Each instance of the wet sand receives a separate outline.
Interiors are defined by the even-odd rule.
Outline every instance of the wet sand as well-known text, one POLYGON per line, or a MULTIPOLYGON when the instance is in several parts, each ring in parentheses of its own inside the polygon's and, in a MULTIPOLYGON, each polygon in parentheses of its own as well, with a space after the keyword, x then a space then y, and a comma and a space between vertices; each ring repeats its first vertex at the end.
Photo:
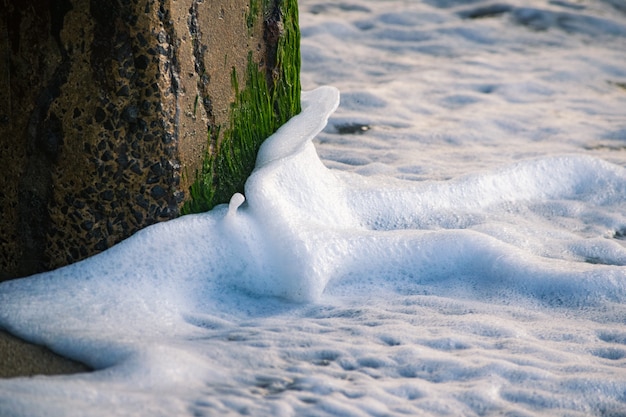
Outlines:
POLYGON ((75 362, 56 354, 44 347, 28 343, 5 332, 0 330, 0 378, 7 378, 23 376, 68 374, 91 371, 88 367, 80 363, 75 362))

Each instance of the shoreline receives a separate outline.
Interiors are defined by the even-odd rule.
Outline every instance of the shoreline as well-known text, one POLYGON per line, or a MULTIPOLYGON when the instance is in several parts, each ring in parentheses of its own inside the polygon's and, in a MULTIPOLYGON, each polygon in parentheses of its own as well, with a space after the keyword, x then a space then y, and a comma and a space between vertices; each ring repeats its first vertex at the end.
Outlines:
POLYGON ((69 359, 55 353, 43 346, 32 344, 18 338, 3 330, 0 330, 0 378, 31 377, 38 375, 58 375, 79 373, 92 371, 93 370, 81 363, 69 359))

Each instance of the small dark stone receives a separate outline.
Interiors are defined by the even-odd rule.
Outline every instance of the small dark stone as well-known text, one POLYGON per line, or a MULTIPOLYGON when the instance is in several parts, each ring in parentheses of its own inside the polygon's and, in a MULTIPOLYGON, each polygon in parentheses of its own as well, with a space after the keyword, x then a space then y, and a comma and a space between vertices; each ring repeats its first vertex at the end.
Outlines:
POLYGON ((335 126, 337 133, 342 134, 362 134, 366 132, 372 128, 368 124, 355 123, 347 123, 345 124, 337 125, 335 126))
POLYGON ((100 193, 100 198, 103 200, 108 201, 112 201, 114 198, 114 192, 111 190, 107 190, 100 193))
POLYGON ((120 97, 126 97, 130 96, 130 89, 128 85, 124 85, 117 91, 116 95, 120 97))
POLYGON ((113 157, 112 153, 108 150, 106 150, 102 155, 101 160, 105 162, 107 162, 113 159, 113 157))
POLYGON ((123 110, 122 115, 122 119, 129 123, 136 123, 138 118, 139 112, 138 108, 136 106, 132 105, 128 106, 123 110))
POLYGON ((99 251, 103 251, 107 249, 108 248, 108 244, 106 240, 107 239, 103 239, 97 243, 94 247, 95 249, 99 251))
POLYGON ((143 132, 147 131, 147 123, 142 119, 137 119, 136 122, 137 122, 138 130, 142 131, 143 132))
POLYGON ((92 221, 86 220, 81 225, 81 226, 85 231, 89 231, 92 230, 94 224, 92 221))
POLYGON ((89 186, 83 190, 83 193, 88 196, 89 196, 97 192, 97 191, 93 186, 89 186))
POLYGON ((119 200, 126 201, 130 199, 130 197, 129 190, 125 188, 121 188, 123 189, 119 189, 116 194, 118 197, 118 202, 119 200))
MULTIPOLYGON (((141 104, 141 111, 145 114, 149 114, 150 109, 151 105, 149 101, 148 100, 144 100, 141 104)), ((150 91, 149 89, 148 91, 150 91)))
POLYGON ((164 219, 172 217, 169 215, 171 214, 169 208, 165 207, 161 209, 158 209, 156 213, 156 217, 164 219))
POLYGON ((141 32, 138 32, 135 37, 136 40, 138 41, 140 46, 144 47, 147 45, 147 41, 141 32))
POLYGON ((147 210, 149 206, 149 203, 142 194, 138 194, 140 195, 137 195, 136 200, 137 205, 147 210))
POLYGON ((150 171, 156 175, 163 175, 165 172, 161 163, 159 162, 157 162, 150 166, 150 171))
POLYGON ((101 227, 97 227, 92 230, 93 231, 88 232, 88 234, 87 235, 91 238, 99 240, 103 238, 102 228, 101 227))
POLYGON ((113 235, 114 231, 114 229, 112 223, 109 221, 107 221, 106 224, 107 234, 109 235, 113 235))
POLYGON ((94 117, 95 117, 95 121, 98 123, 102 123, 105 120, 106 116, 105 110, 99 107, 96 110, 94 117))
MULTIPOLYGON (((159 9, 157 14, 160 20, 163 21, 167 20, 167 16, 170 14, 168 12, 162 4, 161 6, 160 4, 159 9)), ((162 31, 161 33, 163 33, 162 31)))
POLYGON ((161 187, 162 186, 157 185, 153 187, 150 193, 153 199, 157 200, 165 196, 166 194, 166 190, 161 187))
POLYGON ((134 162, 133 162, 130 167, 130 170, 136 174, 141 175, 142 173, 141 168, 140 168, 138 163, 134 162))
POLYGON ((143 215, 142 213, 137 211, 133 211, 132 214, 138 224, 141 224, 143 221, 143 215))
MULTIPOLYGON (((147 69, 148 66, 150 61, 148 57, 144 55, 139 55, 141 56, 136 57, 134 61, 134 64, 137 69, 143 70, 147 69)), ((145 43, 145 38, 144 41, 145 43)))
POLYGON ((497 17, 503 14, 510 12, 512 9, 512 7, 506 4, 489 4, 491 5, 481 6, 463 11, 458 14, 463 18, 470 19, 479 19, 497 17))
POLYGON ((128 157, 126 153, 121 153, 118 157, 116 161, 118 164, 122 169, 126 169, 128 167, 129 161, 128 157))
POLYGON ((81 109, 75 108, 73 112, 73 118, 75 119, 81 116, 82 112, 79 110, 81 109))

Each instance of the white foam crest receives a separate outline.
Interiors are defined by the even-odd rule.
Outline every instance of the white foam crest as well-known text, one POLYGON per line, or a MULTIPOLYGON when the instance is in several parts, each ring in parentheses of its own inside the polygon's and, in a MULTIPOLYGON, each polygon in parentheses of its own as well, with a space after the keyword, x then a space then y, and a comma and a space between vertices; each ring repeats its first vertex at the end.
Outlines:
MULTIPOLYGON (((313 137, 298 136, 290 154, 273 166, 260 166, 245 185, 250 204, 248 208, 257 218, 272 251, 269 256, 278 267, 280 284, 267 286, 284 289, 278 295, 297 300, 316 300, 331 279, 338 283, 345 275, 360 278, 376 276, 378 283, 406 282, 409 276, 417 284, 458 276, 462 287, 488 288, 501 292, 519 293, 548 301, 568 299, 575 304, 597 296, 620 300, 624 297, 624 284, 612 278, 625 275, 623 269, 608 271, 606 283, 589 265, 542 259, 490 236, 470 231, 428 234, 418 231, 395 234, 383 231, 392 229, 445 228, 465 228, 484 223, 486 215, 513 224, 538 202, 570 200, 614 209, 626 202, 626 173, 623 168, 587 156, 562 156, 531 160, 491 172, 471 175, 444 183, 414 183, 375 180, 345 173, 334 173, 322 165, 309 142, 313 137), (460 225, 457 218, 482 212, 460 225), (444 213, 452 214, 453 222, 444 213)), ((616 243, 610 241, 591 254, 601 263, 622 265, 626 250, 616 243)), ((580 241, 569 249, 580 257, 585 250, 579 248, 600 246, 580 241)), ((325 109, 335 109, 330 100, 325 109)), ((544 212, 539 210, 539 216, 550 217, 544 212)))
MULTIPOLYGON (((381 282, 405 281, 407 276, 413 277, 416 283, 433 281, 452 274, 502 282, 501 287, 528 288, 530 282, 544 275, 569 276, 582 289, 590 285, 586 278, 589 267, 579 263, 552 266, 532 254, 512 248, 522 237, 508 241, 473 231, 427 234, 418 230, 395 234, 384 231, 398 229, 479 229, 488 217, 513 224, 537 202, 572 200, 576 202, 614 207, 626 201, 626 176, 624 169, 590 157, 564 156, 525 161, 504 169, 462 177, 451 181, 418 183, 366 178, 353 174, 332 172, 322 164, 311 141, 337 106, 340 96, 335 88, 325 87, 303 95, 303 113, 294 118, 262 146, 256 169, 246 183, 245 196, 235 193, 229 206, 220 206, 210 213, 185 218, 145 230, 107 252, 91 259, 32 279, 22 284, 5 283, 4 291, 13 292, 12 286, 38 288, 37 281, 53 283, 40 298, 47 303, 70 284, 78 300, 95 304, 102 291, 115 298, 105 286, 112 282, 128 287, 130 295, 138 291, 155 292, 155 285, 169 290, 167 298, 160 297, 159 305, 144 300, 130 310, 162 314, 165 323, 176 315, 177 298, 186 296, 176 280, 185 279, 183 286, 231 285, 254 294, 276 296, 296 301, 318 300, 330 280, 338 281, 346 275, 361 276, 377 275, 381 282), (83 288, 90 281, 98 291, 83 288)), ((600 263, 624 265, 626 250, 615 242, 592 243, 580 241, 566 244, 573 255, 600 263)), ((6 297, 9 308, 3 309, 4 319, 11 322, 10 314, 25 319, 29 314, 14 297, 6 297)), ((622 284, 606 285, 614 297, 622 298, 622 284)), ((624 274, 621 269, 607 275, 624 274)))
MULTIPOLYGON (((400 181, 396 184, 388 180, 383 184, 375 180, 363 181, 359 179, 349 180, 352 206, 365 223, 376 229, 403 228, 422 228, 437 224, 437 214, 453 211, 458 215, 473 211, 477 213, 494 208, 512 207, 517 204, 528 205, 537 202, 568 200, 588 202, 598 206, 615 206, 626 202, 626 174, 621 167, 588 156, 572 155, 549 157, 526 161, 491 172, 470 175, 446 182, 428 182, 412 183, 400 181)), ((440 227, 454 227, 458 225, 440 222, 440 227)))
POLYGON ((264 141, 257 155, 256 164, 257 169, 261 168, 271 162, 297 154, 299 150, 310 142, 311 138, 315 137, 326 126, 328 118, 337 108, 339 104, 339 92, 335 87, 324 86, 312 91, 302 92, 302 112, 308 114, 315 115, 315 117, 303 117, 293 118, 275 132, 271 137, 264 141))

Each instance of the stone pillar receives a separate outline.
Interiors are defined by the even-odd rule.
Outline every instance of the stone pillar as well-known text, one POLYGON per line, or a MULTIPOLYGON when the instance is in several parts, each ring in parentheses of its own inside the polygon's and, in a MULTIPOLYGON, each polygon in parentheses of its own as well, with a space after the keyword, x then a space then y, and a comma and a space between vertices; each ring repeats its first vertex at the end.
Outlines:
POLYGON ((98 253, 147 226, 189 212, 203 211, 227 200, 234 191, 241 191, 262 140, 300 110, 299 43, 296 0, 0 0, 0 161, 3 173, 0 177, 0 281, 59 267, 98 253))

